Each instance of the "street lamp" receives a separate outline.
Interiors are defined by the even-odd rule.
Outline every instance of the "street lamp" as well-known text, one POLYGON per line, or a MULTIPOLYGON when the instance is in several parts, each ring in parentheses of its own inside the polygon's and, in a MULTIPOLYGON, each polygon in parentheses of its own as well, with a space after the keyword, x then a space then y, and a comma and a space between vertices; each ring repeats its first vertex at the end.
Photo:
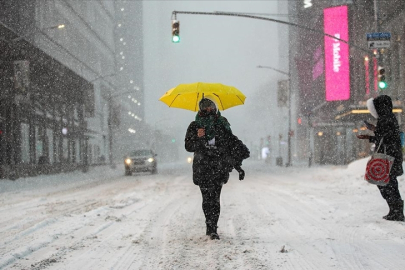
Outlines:
POLYGON ((285 75, 288 76, 288 123, 288 160, 286 166, 287 167, 292 166, 291 155, 291 138, 293 134, 291 128, 291 109, 292 111, 291 104, 291 76, 290 72, 286 72, 269 66, 264 66, 258 65, 257 68, 263 68, 270 69, 277 72, 285 75))

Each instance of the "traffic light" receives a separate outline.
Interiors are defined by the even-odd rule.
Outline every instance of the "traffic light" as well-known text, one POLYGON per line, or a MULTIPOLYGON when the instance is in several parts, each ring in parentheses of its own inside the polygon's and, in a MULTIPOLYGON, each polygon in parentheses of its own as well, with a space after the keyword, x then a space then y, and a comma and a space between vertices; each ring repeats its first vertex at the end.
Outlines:
POLYGON ((378 68, 378 86, 380 89, 384 89, 387 88, 387 85, 385 73, 385 68, 380 66, 378 68))
POLYGON ((179 29, 179 21, 177 20, 172 20, 172 42, 174 43, 178 43, 180 42, 179 29))

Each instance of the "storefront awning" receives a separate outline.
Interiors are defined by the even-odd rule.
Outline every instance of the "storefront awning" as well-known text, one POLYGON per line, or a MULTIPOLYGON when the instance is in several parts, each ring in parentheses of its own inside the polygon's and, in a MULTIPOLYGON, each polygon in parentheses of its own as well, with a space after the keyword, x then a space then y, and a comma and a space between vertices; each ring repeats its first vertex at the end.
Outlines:
MULTIPOLYGON (((357 106, 352 106, 347 109, 339 112, 335 115, 335 120, 342 121, 355 121, 353 122, 365 120, 365 115, 370 116, 370 111, 366 108, 368 107, 361 106, 355 107, 357 106)), ((393 109, 393 113, 396 114, 400 114, 404 111, 402 107, 394 107, 393 109)))

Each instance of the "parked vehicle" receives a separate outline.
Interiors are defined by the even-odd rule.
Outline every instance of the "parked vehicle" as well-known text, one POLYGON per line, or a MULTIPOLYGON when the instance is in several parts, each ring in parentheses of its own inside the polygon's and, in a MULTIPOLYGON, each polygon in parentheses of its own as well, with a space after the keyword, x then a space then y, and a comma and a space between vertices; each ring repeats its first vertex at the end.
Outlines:
POLYGON ((127 155, 124 159, 125 169, 125 175, 130 176, 128 175, 132 175, 133 172, 143 172, 148 171, 152 173, 150 174, 155 174, 158 172, 157 169, 157 163, 156 156, 158 155, 151 150, 147 149, 139 149, 141 150, 137 150, 133 151, 127 155))

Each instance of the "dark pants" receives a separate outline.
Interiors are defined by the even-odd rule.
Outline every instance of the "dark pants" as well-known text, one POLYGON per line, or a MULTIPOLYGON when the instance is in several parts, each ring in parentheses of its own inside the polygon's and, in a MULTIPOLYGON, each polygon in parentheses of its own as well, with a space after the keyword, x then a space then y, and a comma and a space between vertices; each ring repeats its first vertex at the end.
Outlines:
POLYGON ((398 184, 397 177, 392 175, 391 174, 389 183, 385 186, 378 186, 379 189, 382 196, 387 202, 387 203, 396 202, 402 199, 398 189, 398 184))
POLYGON ((220 214, 220 198, 222 187, 222 185, 214 184, 212 184, 208 185, 200 186, 200 188, 202 195, 202 207, 206 220, 206 222, 209 226, 216 227, 220 214))

